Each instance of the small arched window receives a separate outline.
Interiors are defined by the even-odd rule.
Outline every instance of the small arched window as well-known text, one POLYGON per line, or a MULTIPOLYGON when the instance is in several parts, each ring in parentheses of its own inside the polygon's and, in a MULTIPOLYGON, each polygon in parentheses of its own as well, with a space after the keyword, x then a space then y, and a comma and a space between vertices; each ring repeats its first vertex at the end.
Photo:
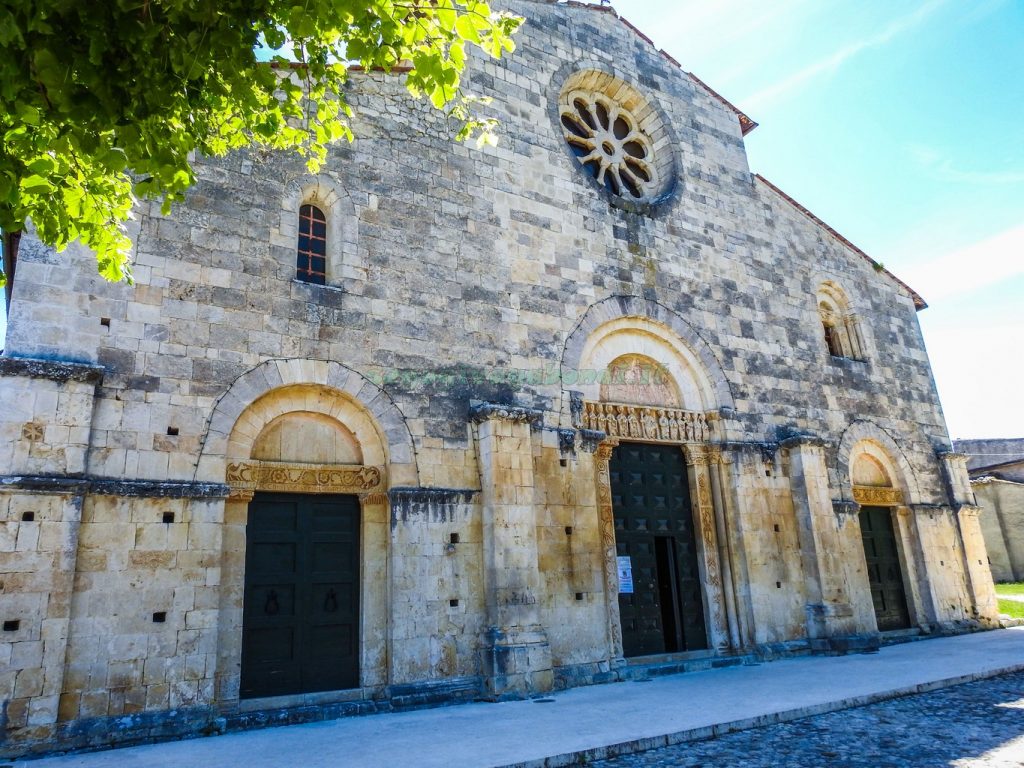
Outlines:
POLYGON ((863 348, 858 319, 851 310, 848 298, 839 287, 831 283, 825 283, 818 290, 818 309, 823 331, 824 338, 829 354, 834 357, 841 357, 858 360, 863 360, 863 348))
POLYGON ((836 326, 835 314, 825 303, 819 304, 819 312, 821 317, 826 345, 831 356, 840 357, 844 357, 840 334, 836 326))
POLYGON ((298 239, 296 267, 296 279, 303 281, 323 285, 326 281, 327 224, 325 215, 318 207, 308 204, 300 206, 299 216, 298 239))

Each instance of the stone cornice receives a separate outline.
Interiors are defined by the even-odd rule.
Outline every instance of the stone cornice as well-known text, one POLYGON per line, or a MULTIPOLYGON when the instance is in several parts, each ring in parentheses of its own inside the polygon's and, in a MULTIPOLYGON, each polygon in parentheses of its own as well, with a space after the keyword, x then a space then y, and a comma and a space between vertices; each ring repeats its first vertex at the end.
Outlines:
POLYGON ((202 483, 183 481, 151 480, 129 480, 117 478, 88 477, 74 478, 55 476, 0 476, 0 490, 21 491, 59 495, 104 495, 137 498, 197 498, 220 499, 228 497, 230 489, 229 485, 218 483, 202 483))
POLYGON ((66 361, 13 357, 0 357, 0 376, 16 376, 45 379, 61 383, 72 381, 95 384, 101 381, 105 371, 104 367, 83 363, 66 361))
POLYGON ((826 448, 830 446, 830 442, 819 436, 811 434, 795 434, 782 439, 779 443, 780 447, 784 449, 790 449, 800 447, 815 447, 826 448))
POLYGON ((415 504, 462 504, 472 503, 479 491, 474 489, 429 488, 421 487, 397 487, 392 489, 387 493, 393 505, 400 506, 415 504))

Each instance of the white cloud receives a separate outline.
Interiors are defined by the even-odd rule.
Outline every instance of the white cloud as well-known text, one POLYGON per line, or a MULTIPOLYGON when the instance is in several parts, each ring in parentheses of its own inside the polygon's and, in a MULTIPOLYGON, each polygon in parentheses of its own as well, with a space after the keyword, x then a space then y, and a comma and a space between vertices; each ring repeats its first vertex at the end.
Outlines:
POLYGON ((945 254, 934 259, 922 261, 901 272, 901 276, 931 304, 945 298, 970 294, 982 288, 1024 273, 1024 224, 965 247, 945 254))
POLYGON ((916 144, 909 147, 909 151, 912 157, 932 179, 944 182, 973 184, 978 185, 999 185, 1024 183, 1024 169, 1006 168, 993 171, 977 170, 963 170, 955 167, 946 155, 931 147, 916 144))
POLYGON ((894 21, 874 36, 848 44, 828 56, 813 63, 741 101, 747 107, 753 109, 766 106, 790 92, 799 88, 820 75, 834 72, 847 61, 867 49, 886 44, 899 35, 923 23, 938 10, 949 2, 949 0, 928 0, 913 12, 894 21))
POLYGON ((1024 409, 1021 405, 1021 390, 1024 383, 1024 356, 1014 353, 1020 346, 1024 333, 1024 323, 976 328, 968 328, 927 335, 929 354, 951 436, 955 439, 1014 437, 1024 437, 1024 409))

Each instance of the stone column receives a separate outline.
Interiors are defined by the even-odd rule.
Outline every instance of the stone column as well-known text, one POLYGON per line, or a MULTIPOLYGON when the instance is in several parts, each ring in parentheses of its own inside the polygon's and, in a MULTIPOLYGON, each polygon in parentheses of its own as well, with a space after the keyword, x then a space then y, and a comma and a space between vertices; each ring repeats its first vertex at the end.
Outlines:
POLYGON ((824 441, 813 436, 797 436, 782 442, 782 448, 788 452, 791 484, 796 515, 807 599, 807 631, 813 650, 830 652, 872 647, 877 647, 876 627, 859 627, 848 591, 848 559, 853 555, 844 548, 830 493, 824 441), (868 635, 855 636, 870 629, 868 635))
POLYGON ((469 417, 476 424, 483 503, 484 577, 488 628, 486 632, 484 663, 485 682, 488 694, 495 699, 517 698, 550 690, 553 684, 550 648, 538 609, 542 585, 538 563, 531 426, 541 419, 540 412, 509 406, 482 404, 473 408, 469 417))
POLYGON ((910 588, 908 595, 913 623, 928 632, 937 620, 934 599, 929 578, 926 572, 926 564, 917 517, 913 509, 905 505, 899 505, 894 510, 897 535, 900 539, 904 562, 906 579, 910 588))
POLYGON ((709 455, 706 445, 685 445, 683 449, 688 469, 688 476, 698 535, 696 537, 702 579, 707 601, 707 625, 709 637, 709 647, 713 649, 726 649, 730 647, 730 628, 727 616, 723 569, 723 565, 719 550, 719 537, 709 469, 709 455))
POLYGON ((617 552, 610 480, 610 471, 609 464, 612 453, 619 441, 613 438, 604 440, 598 447, 594 455, 596 474, 598 513, 604 564, 604 589, 608 631, 608 659, 613 668, 622 666, 626 663, 624 657, 618 596, 619 590, 617 564, 617 552))

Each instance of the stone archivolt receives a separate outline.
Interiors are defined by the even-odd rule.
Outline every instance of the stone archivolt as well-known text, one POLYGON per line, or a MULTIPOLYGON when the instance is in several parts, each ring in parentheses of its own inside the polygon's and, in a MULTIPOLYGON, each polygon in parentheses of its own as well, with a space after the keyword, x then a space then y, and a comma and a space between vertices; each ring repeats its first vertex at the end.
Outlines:
POLYGON ((296 493, 351 494, 382 492, 383 471, 378 467, 355 465, 310 465, 269 462, 244 462, 228 464, 227 481, 231 489, 231 499, 249 499, 254 491, 276 491, 296 493))
POLYGON ((896 488, 888 487, 858 486, 856 484, 853 488, 853 498, 858 504, 865 505, 888 506, 898 506, 903 504, 903 495, 901 490, 896 488))
POLYGON ((712 425, 717 414, 680 410, 682 409, 584 401, 583 425, 585 429, 603 432, 610 437, 658 442, 678 443, 683 442, 707 442, 711 437, 712 425))

